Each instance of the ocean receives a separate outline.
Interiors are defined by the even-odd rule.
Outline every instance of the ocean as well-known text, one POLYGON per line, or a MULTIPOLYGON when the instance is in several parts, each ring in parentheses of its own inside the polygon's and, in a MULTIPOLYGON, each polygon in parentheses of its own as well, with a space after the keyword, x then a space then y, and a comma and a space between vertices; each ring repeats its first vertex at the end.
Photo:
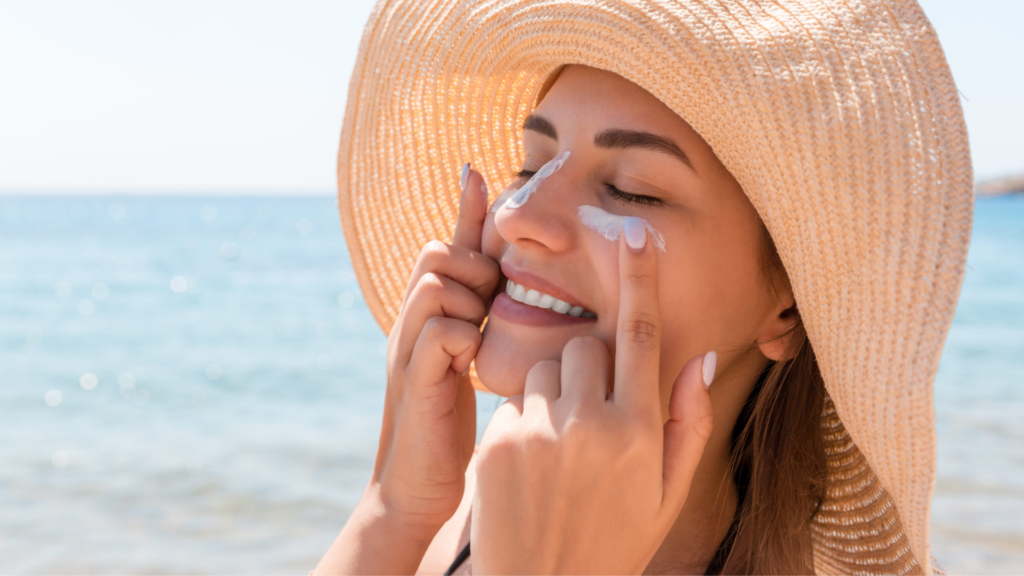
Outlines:
MULTIPOLYGON (((261 573, 307 573, 331 543, 361 494, 373 463, 382 407, 386 339, 364 305, 349 262, 333 199, 329 197, 0 196, 0 510, 0 573, 261 573)), ((1024 196, 978 200, 967 278, 935 386, 939 462, 931 528, 934 555, 949 573, 1018 573, 1024 570, 1024 328, 1024 196)), ((484 393, 477 398, 482 430, 500 399, 484 393)))

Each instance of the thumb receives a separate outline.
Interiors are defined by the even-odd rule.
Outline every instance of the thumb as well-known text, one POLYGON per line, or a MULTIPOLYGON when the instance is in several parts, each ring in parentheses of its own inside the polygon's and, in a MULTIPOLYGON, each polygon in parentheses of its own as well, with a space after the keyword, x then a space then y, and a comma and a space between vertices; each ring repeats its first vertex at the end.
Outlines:
POLYGON ((464 248, 478 252, 481 252, 481 240, 487 205, 487 191, 482 175, 478 172, 470 169, 470 164, 466 163, 462 168, 460 175, 460 183, 462 190, 458 219, 452 244, 464 248))
POLYGON ((717 357, 715 351, 694 357, 686 364, 674 383, 669 406, 669 419, 664 426, 663 490, 663 509, 668 509, 674 518, 685 503, 693 477, 713 428, 713 416, 709 388, 715 372, 717 357))

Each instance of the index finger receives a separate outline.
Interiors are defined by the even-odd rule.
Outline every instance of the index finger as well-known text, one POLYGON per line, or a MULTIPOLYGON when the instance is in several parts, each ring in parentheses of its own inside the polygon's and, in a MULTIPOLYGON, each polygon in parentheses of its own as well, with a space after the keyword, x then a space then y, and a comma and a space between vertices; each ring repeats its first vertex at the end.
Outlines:
POLYGON ((618 314, 615 353, 614 399, 616 403, 632 409, 660 411, 659 383, 660 369, 661 328, 658 292, 658 271, 654 243, 648 237, 645 222, 639 218, 631 217, 626 219, 619 249, 620 299, 618 314))
POLYGON ((466 163, 463 167, 460 176, 460 183, 462 191, 458 218, 453 238, 452 245, 468 249, 477 252, 481 252, 481 239, 484 222, 487 211, 487 193, 482 174, 470 168, 470 164, 466 163))

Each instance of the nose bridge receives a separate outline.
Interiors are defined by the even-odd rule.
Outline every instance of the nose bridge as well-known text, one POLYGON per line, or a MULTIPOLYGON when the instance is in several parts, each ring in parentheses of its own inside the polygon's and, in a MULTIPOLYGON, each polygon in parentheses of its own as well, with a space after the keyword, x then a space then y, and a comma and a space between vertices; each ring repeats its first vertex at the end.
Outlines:
POLYGON ((572 169, 570 161, 542 182, 526 202, 517 208, 502 207, 496 215, 495 222, 498 233, 509 243, 522 247, 529 245, 539 245, 553 252, 563 252, 569 250, 574 243, 575 227, 575 203, 572 199, 579 187, 578 183, 581 176, 572 169))

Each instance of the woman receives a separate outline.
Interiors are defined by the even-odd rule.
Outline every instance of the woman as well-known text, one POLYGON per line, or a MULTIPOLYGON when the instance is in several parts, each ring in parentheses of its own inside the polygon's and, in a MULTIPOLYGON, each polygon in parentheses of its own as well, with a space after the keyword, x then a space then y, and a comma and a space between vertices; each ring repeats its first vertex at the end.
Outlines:
POLYGON ((929 572, 927 521, 934 467, 931 385, 961 283, 971 216, 971 175, 962 115, 938 41, 914 2, 522 2, 381 2, 370 19, 352 82, 339 159, 339 205, 350 250, 367 302, 389 335, 387 399, 376 466, 365 496, 315 572, 679 572, 694 573, 929 572), (474 456, 475 412, 470 367, 475 359, 476 384, 510 399, 497 410, 474 456), (472 160, 459 174, 457 224, 452 159, 472 160), (490 194, 484 182, 512 182, 502 194, 490 194))

